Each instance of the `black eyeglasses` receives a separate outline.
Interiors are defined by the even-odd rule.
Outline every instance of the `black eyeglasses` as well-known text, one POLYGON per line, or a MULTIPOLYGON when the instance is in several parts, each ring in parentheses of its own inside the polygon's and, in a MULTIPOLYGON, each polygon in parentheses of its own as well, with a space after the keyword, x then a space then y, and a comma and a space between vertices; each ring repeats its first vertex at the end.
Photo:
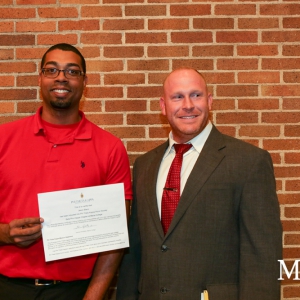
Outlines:
POLYGON ((55 78, 59 76, 60 72, 63 72, 65 77, 71 79, 75 78, 79 78, 81 76, 85 75, 83 71, 71 69, 60 70, 56 68, 42 68, 41 70, 44 76, 50 78, 55 78))

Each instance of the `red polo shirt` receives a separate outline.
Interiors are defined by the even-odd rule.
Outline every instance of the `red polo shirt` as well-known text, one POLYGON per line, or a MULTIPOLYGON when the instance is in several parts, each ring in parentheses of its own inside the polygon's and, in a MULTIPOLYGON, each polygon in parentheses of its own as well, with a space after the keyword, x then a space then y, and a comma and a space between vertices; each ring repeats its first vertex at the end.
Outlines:
MULTIPOLYGON (((81 121, 77 124, 70 126, 47 124, 41 120, 40 114, 42 107, 35 115, 10 123, 5 124, 0 126, 0 223, 8 223, 14 219, 39 216, 37 193, 117 183, 124 183, 126 199, 132 199, 130 171, 128 157, 122 142, 111 134, 101 129, 86 119, 81 111, 81 121), (64 135, 56 134, 64 131, 64 135)), ((27 248, 19 248, 13 245, 0 246, 0 274, 10 277, 52 279, 66 281, 90 278, 98 254, 88 255, 45 263, 42 239, 39 241, 27 248)))

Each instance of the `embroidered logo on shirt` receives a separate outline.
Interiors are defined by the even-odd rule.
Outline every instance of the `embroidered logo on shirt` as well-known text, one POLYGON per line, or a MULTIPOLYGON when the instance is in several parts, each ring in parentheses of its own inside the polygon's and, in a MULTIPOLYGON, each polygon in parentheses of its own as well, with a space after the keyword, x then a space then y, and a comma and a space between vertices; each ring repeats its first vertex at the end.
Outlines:
POLYGON ((85 168, 85 164, 82 160, 81 163, 81 168, 85 168))

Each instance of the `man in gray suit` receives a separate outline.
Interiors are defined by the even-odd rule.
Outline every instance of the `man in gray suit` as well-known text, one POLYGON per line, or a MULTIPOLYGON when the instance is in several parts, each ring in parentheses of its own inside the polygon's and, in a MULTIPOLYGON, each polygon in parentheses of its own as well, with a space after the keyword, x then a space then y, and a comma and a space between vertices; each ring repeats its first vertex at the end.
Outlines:
POLYGON ((137 159, 134 166, 134 197, 129 231, 130 237, 130 250, 123 258, 118 281, 117 300, 198 300, 207 298, 207 291, 209 300, 280 300, 279 269, 279 260, 282 254, 282 234, 272 161, 268 152, 234 138, 221 134, 209 120, 209 115, 212 105, 212 97, 208 90, 204 79, 195 69, 179 69, 172 72, 164 81, 164 95, 160 100, 162 114, 166 116, 172 129, 168 141, 137 159), (184 154, 180 177, 180 199, 170 224, 164 231, 161 221, 164 209, 162 206, 165 190, 177 191, 165 185, 169 168, 175 155, 174 144, 192 144, 192 147, 184 154))

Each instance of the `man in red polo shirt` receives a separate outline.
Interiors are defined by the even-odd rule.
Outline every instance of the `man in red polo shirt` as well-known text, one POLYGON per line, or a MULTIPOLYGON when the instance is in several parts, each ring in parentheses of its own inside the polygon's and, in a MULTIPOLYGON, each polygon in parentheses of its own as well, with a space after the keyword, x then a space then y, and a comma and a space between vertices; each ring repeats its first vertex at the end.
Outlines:
POLYGON ((43 220, 39 215, 37 197, 38 193, 118 183, 124 183, 125 200, 132 199, 130 172, 129 163, 125 148, 120 140, 87 120, 83 112, 79 111, 79 103, 87 81, 85 59, 76 48, 68 44, 57 44, 48 49, 42 58, 39 82, 43 103, 35 115, 0 126, 0 299, 20 299, 24 300, 41 299, 75 299, 102 299, 118 267, 122 254, 122 249, 49 262, 45 262, 41 231, 43 220))

